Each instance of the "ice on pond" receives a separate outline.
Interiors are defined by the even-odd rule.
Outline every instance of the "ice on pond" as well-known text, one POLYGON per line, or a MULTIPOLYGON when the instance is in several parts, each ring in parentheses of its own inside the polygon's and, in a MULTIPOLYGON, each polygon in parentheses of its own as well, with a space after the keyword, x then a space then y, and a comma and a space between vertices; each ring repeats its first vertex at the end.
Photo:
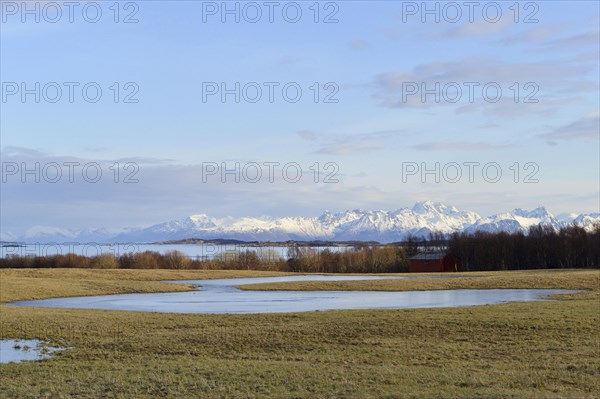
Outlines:
POLYGON ((215 314, 232 313, 260 313, 301 312, 321 310, 388 309, 452 307, 497 304, 509 302, 524 302, 540 300, 549 295, 572 293, 579 291, 552 289, 467 289, 394 292, 384 291, 261 291, 241 290, 235 287, 241 285, 271 282, 306 281, 342 281, 409 278, 450 278, 455 276, 398 277, 394 276, 334 276, 313 275, 309 276, 297 276, 177 281, 177 283, 193 284, 199 288, 195 291, 170 293, 110 295, 28 301, 12 303, 11 305, 48 307, 183 313, 211 313, 215 314))
POLYGON ((66 349, 67 348, 53 347, 49 346, 45 341, 37 340, 27 340, 5 339, 0 339, 0 363, 5 363, 42 360, 42 359, 49 358, 52 354, 54 352, 66 349))

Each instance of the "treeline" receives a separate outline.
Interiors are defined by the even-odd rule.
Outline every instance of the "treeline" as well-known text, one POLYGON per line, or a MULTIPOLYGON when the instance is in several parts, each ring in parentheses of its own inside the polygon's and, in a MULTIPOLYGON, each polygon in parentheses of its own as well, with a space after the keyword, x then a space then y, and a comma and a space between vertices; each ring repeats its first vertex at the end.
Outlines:
POLYGON ((271 252, 249 250, 220 253, 209 259, 194 259, 178 251, 169 251, 164 254, 150 251, 135 253, 129 253, 118 256, 107 254, 89 257, 73 254, 41 256, 25 256, 11 255, 5 258, 0 258, 0 268, 83 268, 106 269, 179 269, 222 270, 249 270, 282 271, 313 273, 367 273, 402 272, 408 270, 408 262, 404 249, 396 246, 364 246, 338 251, 328 249, 321 250, 305 247, 289 247, 287 260, 280 256, 271 252))
POLYGON ((175 269, 284 271, 306 273, 396 273, 409 271, 409 258, 419 252, 433 252, 444 251, 459 258, 462 271, 507 270, 562 268, 600 268, 600 225, 589 233, 579 227, 571 226, 556 231, 550 227, 536 226, 529 229, 528 234, 518 233, 492 233, 478 232, 474 234, 457 233, 450 236, 439 233, 432 234, 429 240, 409 239, 401 243, 382 245, 365 244, 336 250, 294 246, 288 248, 287 259, 277 252, 263 249, 256 250, 228 251, 217 254, 211 258, 191 258, 179 251, 170 251, 163 254, 149 251, 136 253, 128 253, 118 256, 107 254, 89 257, 73 254, 41 256, 27 256, 11 255, 0 259, 0 268, 83 268, 106 269, 175 269))
POLYGON ((288 270, 292 272, 319 273, 396 273, 408 271, 408 255, 406 249, 400 246, 368 246, 357 246, 345 251, 332 251, 328 249, 319 252, 313 248, 304 248, 292 247, 288 249, 288 270))
POLYGON ((282 257, 268 256, 261 256, 254 251, 247 250, 236 252, 229 252, 218 254, 210 259, 194 259, 179 251, 169 251, 163 254, 153 251, 148 251, 136 253, 126 253, 119 256, 107 253, 89 257, 75 254, 67 254, 40 256, 28 256, 10 255, 5 258, 0 258, 0 268, 81 268, 104 269, 189 269, 212 270, 253 270, 286 271, 287 263, 282 257))
POLYGON ((522 233, 492 233, 478 232, 474 234, 453 234, 448 241, 448 253, 457 257, 461 260, 462 270, 467 271, 538 269, 564 268, 600 268, 600 226, 596 226, 592 232, 586 232, 583 228, 575 226, 563 228, 556 232, 551 226, 532 226, 526 235, 522 233))

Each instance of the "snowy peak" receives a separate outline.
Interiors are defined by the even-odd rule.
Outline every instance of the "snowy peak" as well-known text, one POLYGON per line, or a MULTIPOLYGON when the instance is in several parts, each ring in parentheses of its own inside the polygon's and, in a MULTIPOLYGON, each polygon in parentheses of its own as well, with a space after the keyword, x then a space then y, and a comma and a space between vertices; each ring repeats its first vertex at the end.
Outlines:
POLYGON ((580 227, 584 228, 585 230, 590 231, 594 229, 594 227, 600 224, 600 213, 592 213, 590 214, 582 214, 578 216, 573 220, 573 224, 580 227))
POLYGON ((531 211, 527 211, 519 208, 515 209, 512 213, 517 216, 534 219, 540 219, 540 220, 553 218, 553 215, 548 212, 544 206, 540 206, 531 211))
POLYGON ((557 220, 558 220, 563 223, 572 223, 579 215, 575 213, 562 213, 556 216, 557 220))
POLYGON ((215 225, 215 221, 207 215, 205 214, 201 214, 197 215, 193 215, 189 217, 190 222, 196 227, 199 228, 203 228, 214 227, 215 225))
POLYGON ((427 201, 421 201, 423 202, 418 202, 413 206, 412 211, 419 214, 426 214, 437 213, 443 215, 453 215, 461 212, 454 206, 448 206, 444 204, 439 202, 427 201))
POLYGON ((472 233, 478 231, 483 231, 493 233, 502 231, 512 233, 520 232, 527 233, 530 227, 540 225, 549 226, 557 230, 568 224, 556 218, 542 206, 529 211, 517 208, 508 213, 499 214, 478 220, 477 222, 467 228, 465 232, 472 233))
POLYGON ((542 206, 529 211, 518 208, 510 212, 483 217, 472 211, 462 211, 438 202, 424 201, 416 203, 412 208, 401 208, 394 211, 357 209, 336 213, 328 211, 317 217, 290 216, 277 218, 268 217, 216 218, 200 213, 181 219, 158 224, 145 228, 118 230, 97 229, 73 230, 51 227, 33 227, 17 240, 27 242, 133 242, 148 242, 194 238, 207 239, 232 239, 248 241, 326 240, 339 241, 348 240, 390 242, 405 240, 409 236, 425 238, 431 233, 438 232, 448 234, 456 232, 474 233, 478 231, 495 232, 527 233, 530 227, 542 224, 557 229, 574 224, 590 231, 600 222, 600 214, 569 214, 555 217, 542 206))
POLYGON ((427 214, 433 212, 443 214, 447 208, 444 204, 439 203, 435 203, 432 201, 424 201, 422 202, 418 202, 413 206, 412 211, 419 214, 427 214))

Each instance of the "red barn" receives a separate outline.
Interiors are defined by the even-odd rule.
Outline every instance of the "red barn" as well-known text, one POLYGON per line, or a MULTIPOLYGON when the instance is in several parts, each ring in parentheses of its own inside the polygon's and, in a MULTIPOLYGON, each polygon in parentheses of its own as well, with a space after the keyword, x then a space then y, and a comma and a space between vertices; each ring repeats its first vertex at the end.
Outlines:
POLYGON ((422 253, 409 258, 409 272, 455 272, 460 271, 461 264, 459 258, 451 255, 447 255, 443 252, 433 252, 431 253, 422 253))

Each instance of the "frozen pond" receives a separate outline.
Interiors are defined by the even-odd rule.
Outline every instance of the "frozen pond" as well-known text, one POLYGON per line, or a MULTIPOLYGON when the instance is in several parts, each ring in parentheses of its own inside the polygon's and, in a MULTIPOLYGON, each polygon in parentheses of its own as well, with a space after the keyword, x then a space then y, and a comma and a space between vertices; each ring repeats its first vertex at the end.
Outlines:
POLYGON ((0 341, 0 363, 4 363, 41 360, 50 357, 52 353, 60 350, 64 350, 65 348, 48 347, 43 341, 37 340, 24 340, 4 339, 0 341))
POLYGON ((377 309, 427 308, 468 306, 541 300, 546 296, 552 294, 573 293, 577 291, 550 289, 477 289, 395 292, 357 291, 244 291, 235 287, 239 285, 273 282, 304 281, 341 281, 412 278, 451 278, 459 276, 429 277, 351 276, 313 276, 304 276, 176 281, 199 286, 197 291, 171 293, 110 295, 14 302, 10 305, 67 308, 94 309, 183 313, 210 313, 214 314, 231 313, 258 313, 299 312, 323 310, 377 309))

